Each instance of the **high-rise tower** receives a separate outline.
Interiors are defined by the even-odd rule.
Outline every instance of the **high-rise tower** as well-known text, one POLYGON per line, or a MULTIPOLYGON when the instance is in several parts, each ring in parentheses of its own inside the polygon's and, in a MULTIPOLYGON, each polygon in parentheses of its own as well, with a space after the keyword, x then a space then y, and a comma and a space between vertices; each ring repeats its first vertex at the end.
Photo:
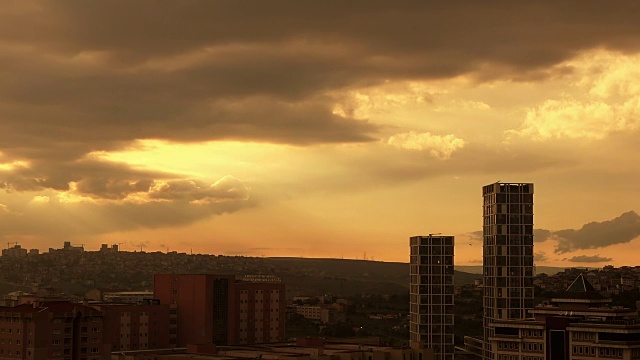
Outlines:
POLYGON ((454 236, 438 236, 430 234, 429 236, 415 236, 410 238, 410 339, 412 348, 429 348, 433 349, 435 360, 453 360, 454 352, 454 287, 453 283, 454 271, 454 236))
POLYGON ((492 320, 517 319, 527 318, 527 310, 533 308, 533 281, 534 277, 533 258, 533 183, 505 183, 497 182, 483 187, 483 274, 484 282, 483 298, 484 356, 485 360, 493 359, 493 353, 490 347, 490 338, 494 335, 492 320))

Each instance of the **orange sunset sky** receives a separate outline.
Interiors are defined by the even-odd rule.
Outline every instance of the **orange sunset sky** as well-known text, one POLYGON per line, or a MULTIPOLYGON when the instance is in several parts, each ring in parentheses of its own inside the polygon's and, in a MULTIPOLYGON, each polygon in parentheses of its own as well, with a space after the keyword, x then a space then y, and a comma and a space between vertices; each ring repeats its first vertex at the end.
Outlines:
POLYGON ((169 250, 230 255, 364 258, 388 261, 408 261, 408 236, 438 233, 456 235, 456 264, 481 265, 481 186, 498 181, 535 183, 535 264, 554 266, 636 265, 640 248, 640 112, 640 4, 636 1, 571 1, 567 2, 479 1, 162 1, 6 0, 0 8, 0 239, 30 248, 60 247, 65 240, 96 251, 101 243, 122 243, 123 250, 169 250))

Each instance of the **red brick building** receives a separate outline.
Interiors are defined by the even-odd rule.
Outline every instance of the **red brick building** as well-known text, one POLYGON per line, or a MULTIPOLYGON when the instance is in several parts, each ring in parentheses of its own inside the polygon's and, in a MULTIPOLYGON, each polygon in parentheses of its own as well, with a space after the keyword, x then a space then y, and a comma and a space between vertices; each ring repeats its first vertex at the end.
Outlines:
POLYGON ((233 321, 237 326, 237 331, 230 336, 231 344, 254 344, 280 342, 285 341, 286 300, 284 283, 238 281, 233 288, 238 309, 234 314, 233 321))
POLYGON ((284 341, 285 317, 285 285, 271 278, 260 277, 248 279, 244 281, 236 280, 235 276, 202 274, 156 274, 154 280, 154 297, 160 300, 161 304, 172 304, 177 306, 177 346, 183 347, 189 344, 202 344, 211 343, 219 345, 247 344, 277 342, 284 341))
POLYGON ((45 302, 43 303, 26 304, 13 307, 0 307, 0 359, 17 359, 40 360, 52 359, 87 360, 103 360, 110 359, 111 346, 103 326, 104 319, 101 312, 91 307, 65 302, 45 302))
POLYGON ((176 316, 175 305, 172 311, 171 305, 162 305, 158 303, 136 304, 109 304, 95 304, 91 306, 104 313, 105 323, 105 330, 108 334, 113 351, 121 351, 171 348, 176 346, 176 334, 170 334, 170 323, 176 324, 176 316))

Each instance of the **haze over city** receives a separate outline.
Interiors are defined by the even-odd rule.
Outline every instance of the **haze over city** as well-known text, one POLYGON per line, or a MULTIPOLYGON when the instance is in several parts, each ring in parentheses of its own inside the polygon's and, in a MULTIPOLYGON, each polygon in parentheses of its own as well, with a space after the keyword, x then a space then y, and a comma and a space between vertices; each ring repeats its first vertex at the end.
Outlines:
POLYGON ((4 2, 0 10, 0 233, 1 242, 19 242, 23 247, 47 249, 69 241, 97 250, 101 243, 123 243, 121 250, 169 250, 230 255, 364 258, 408 262, 408 236, 440 233, 456 236, 455 261, 457 265, 482 265, 482 186, 498 181, 535 183, 535 265, 590 267, 636 265, 640 243, 639 189, 640 167, 640 6, 635 1, 554 3, 496 2, 343 2, 116 1, 112 2, 18 0, 4 2))

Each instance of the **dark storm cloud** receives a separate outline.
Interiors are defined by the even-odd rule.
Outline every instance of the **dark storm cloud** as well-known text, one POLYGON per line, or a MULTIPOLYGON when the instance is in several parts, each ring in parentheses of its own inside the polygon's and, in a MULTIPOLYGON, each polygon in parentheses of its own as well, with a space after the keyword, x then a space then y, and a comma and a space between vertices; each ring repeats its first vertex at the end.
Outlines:
POLYGON ((544 252, 538 252, 534 254, 534 260, 537 264, 545 262, 550 260, 549 256, 544 252))
POLYGON ((205 193, 200 189, 188 188, 169 199, 154 199, 150 201, 130 202, 113 201, 64 203, 51 192, 44 192, 47 196, 38 201, 25 201, 19 202, 14 199, 12 203, 0 204, 0 221, 4 224, 0 230, 0 238, 7 238, 19 236, 29 236, 61 239, 146 228, 161 228, 184 225, 209 218, 216 215, 238 211, 256 205, 249 195, 249 190, 243 183, 226 176, 210 186, 205 193))
MULTIPOLYGON (((351 53, 361 53, 360 64, 371 62, 377 65, 378 71, 435 77, 449 76, 471 71, 484 64, 497 63, 520 72, 546 68, 584 49, 604 47, 626 51, 637 51, 640 28, 636 19, 640 11, 636 2, 629 0, 606 6, 597 1, 547 2, 540 3, 499 1, 488 4, 469 1, 451 3, 435 1, 414 2, 358 1, 345 2, 336 0, 319 2, 277 1, 264 2, 187 0, 183 1, 136 1, 88 2, 79 0, 60 2, 52 0, 34 2, 40 8, 24 10, 22 17, 13 15, 4 19, 8 39, 18 42, 28 42, 71 54, 88 50, 109 52, 113 61, 136 63, 152 58, 186 53, 194 49, 220 44, 279 44, 297 40, 312 44, 335 44, 350 48, 351 53)), ((342 64, 336 63, 335 71, 343 71, 342 64)))
POLYGON ((551 238, 552 232, 552 231, 544 229, 534 229, 534 240, 537 242, 543 242, 551 238))
POLYGON ((554 232, 554 236, 559 240, 555 250, 556 253, 565 253, 576 250, 601 248, 616 244, 627 243, 640 236, 640 215, 633 211, 630 211, 608 221, 598 222, 593 222, 586 224, 579 230, 569 229, 554 232))
POLYGON ((568 259, 568 261, 572 262, 587 263, 609 262, 613 260, 613 258, 599 256, 599 255, 590 256, 584 255, 579 255, 568 259))
MULTIPOLYGON (((612 245, 630 242, 640 236, 640 215, 633 211, 629 211, 612 220, 600 222, 593 222, 586 224, 579 230, 569 229, 556 231, 543 229, 534 229, 534 242, 540 242, 551 240, 556 241, 555 253, 560 254, 579 250, 603 248, 612 245)), ((468 234, 472 240, 482 241, 482 231, 476 231, 468 234)), ((545 262, 548 258, 544 253, 536 254, 536 258, 543 256, 545 262)))
POLYGON ((28 167, 22 167, 9 171, 0 171, 0 188, 10 191, 38 191, 49 189, 65 191, 70 190, 70 184, 75 182, 77 194, 98 198, 113 199, 123 199, 130 193, 147 192, 154 183, 154 179, 160 178, 175 177, 175 175, 159 171, 136 170, 124 165, 96 159, 86 158, 81 160, 56 162, 39 160, 34 162, 28 167))
MULTIPOLYGON (((66 189, 70 181, 78 182, 78 190, 91 196, 118 199, 130 193, 147 191, 160 174, 149 174, 122 167, 91 173, 91 163, 82 160, 90 151, 121 149, 133 140, 150 138, 184 142, 229 139, 305 145, 311 144, 373 141, 379 128, 365 122, 332 114, 335 91, 399 80, 439 79, 467 74, 481 81, 488 79, 538 79, 571 71, 559 65, 585 49, 602 48, 630 52, 640 49, 639 5, 634 1, 623 1, 607 6, 595 1, 576 1, 572 3, 498 1, 490 4, 473 1, 453 2, 324 1, 320 2, 280 1, 257 2, 235 1, 90 1, 17 0, 4 2, 0 12, 0 149, 6 157, 30 162, 29 169, 0 175, 1 186, 15 190, 66 189)), ((405 167, 393 176, 422 177, 433 170, 405 167)))

